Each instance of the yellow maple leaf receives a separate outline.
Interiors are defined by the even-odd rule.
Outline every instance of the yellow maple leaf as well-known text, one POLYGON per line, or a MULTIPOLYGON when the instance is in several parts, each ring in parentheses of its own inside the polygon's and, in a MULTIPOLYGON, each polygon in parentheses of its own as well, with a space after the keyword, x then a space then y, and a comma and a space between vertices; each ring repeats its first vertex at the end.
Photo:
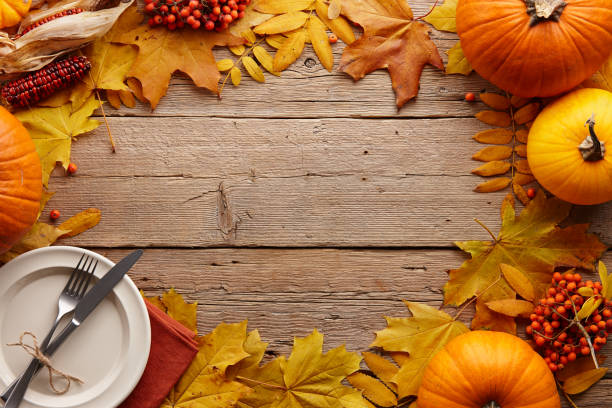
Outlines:
POLYGON ((471 65, 467 59, 464 54, 459 40, 452 48, 447 51, 448 59, 446 70, 446 74, 456 74, 469 75, 473 70, 471 65))
POLYGON ((169 395, 162 404, 160 408, 183 408, 194 407, 210 408, 233 407, 239 399, 249 393, 251 389, 240 382, 228 379, 225 374, 228 368, 252 356, 243 348, 247 338, 247 321, 234 324, 228 324, 222 323, 210 333, 197 339, 199 346, 199 352, 169 395))
POLYGON ((89 209, 77 214, 58 226, 50 225, 45 223, 37 222, 25 236, 7 252, 0 256, 0 264, 5 263, 18 256, 28 251, 48 246, 54 243, 58 238, 74 236, 98 224, 102 213, 97 209, 89 209))
POLYGON ((212 50, 213 46, 221 46, 225 45, 236 46, 244 43, 244 39, 225 33, 204 32, 193 30, 181 30, 171 31, 163 27, 152 28, 147 25, 134 25, 132 29, 117 37, 115 41, 125 44, 132 44, 138 46, 138 56, 129 71, 127 76, 137 78, 141 83, 144 97, 150 102, 153 109, 157 106, 159 101, 166 93, 172 74, 176 71, 180 71, 189 76, 198 87, 204 87, 218 94, 218 84, 220 77, 212 50))
POLYGON ((339 408, 343 407, 360 408, 372 407, 363 398, 359 391, 343 385, 342 381, 350 374, 359 369, 360 358, 357 354, 346 351, 344 346, 333 349, 326 353, 322 354, 323 335, 315 330, 306 338, 295 338, 293 350, 288 360, 283 355, 261 367, 254 366, 241 371, 236 378, 253 388, 254 392, 240 400, 237 406, 254 408, 265 407, 310 408, 318 407, 339 408))
POLYGON ((370 347, 380 347, 387 351, 409 353, 409 357, 400 361, 400 368, 391 381, 396 384, 399 398, 411 395, 416 395, 419 387, 424 370, 431 359, 444 345, 457 336, 470 330, 463 323, 456 321, 447 314, 432 307, 414 302, 404 301, 413 316, 408 318, 400 318, 386 317, 388 327, 376 333, 376 338, 370 347))
POLYGON ((588 225, 582 224, 561 228, 557 225, 569 216, 571 205, 556 198, 546 198, 545 193, 540 190, 536 196, 525 208, 519 216, 515 215, 514 201, 511 195, 507 196, 502 205, 501 213, 502 225, 500 232, 493 242, 481 241, 455 242, 457 246, 471 255, 471 259, 465 261, 461 267, 450 271, 450 278, 444 288, 445 296, 445 304, 460 305, 473 296, 478 295, 476 314, 471 328, 481 328, 485 327, 512 332, 515 331, 514 319, 492 311, 486 306, 487 302, 504 299, 515 299, 516 293, 502 275, 500 264, 507 264, 524 274, 524 279, 529 281, 535 290, 536 297, 541 296, 548 286, 555 266, 575 267, 593 270, 595 260, 599 258, 606 248, 595 235, 586 233, 588 225))
POLYGON ((197 333, 197 302, 193 303, 188 303, 184 301, 183 297, 172 288, 161 296, 161 302, 165 307, 165 312, 172 318, 191 330, 197 333))
POLYGON ((75 109, 70 102, 55 108, 37 107, 19 112, 15 115, 24 125, 28 130, 36 146, 37 151, 40 157, 43 173, 43 184, 47 187, 50 174, 59 162, 66 170, 70 160, 70 152, 72 140, 78 135, 88 132, 99 126, 99 122, 90 118, 94 110, 100 106, 100 102, 96 100, 94 96, 90 96, 81 106, 75 109))
POLYGON ((438 30, 450 32, 456 32, 456 9, 458 0, 445 0, 443 4, 435 7, 431 12, 431 13, 424 18, 425 21, 433 25, 438 30))

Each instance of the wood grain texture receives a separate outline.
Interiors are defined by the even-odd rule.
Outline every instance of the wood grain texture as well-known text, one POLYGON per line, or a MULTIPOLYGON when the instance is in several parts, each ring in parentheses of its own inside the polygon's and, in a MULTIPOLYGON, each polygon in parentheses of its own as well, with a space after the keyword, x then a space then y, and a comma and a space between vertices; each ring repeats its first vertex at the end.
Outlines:
MULTIPOLYGON (((104 215, 99 227, 71 241, 83 245, 112 246, 212 247, 217 246, 338 246, 449 247, 456 240, 488 239, 488 234, 472 219, 477 217, 495 231, 499 229, 499 206, 506 191, 489 194, 476 193, 471 190, 484 179, 469 172, 481 163, 471 160, 471 155, 484 146, 471 139, 474 134, 487 127, 474 118, 436 119, 304 119, 144 118, 110 118, 118 153, 110 154, 104 126, 79 140, 73 147, 73 160, 80 165, 78 175, 68 178, 57 172, 51 181, 51 189, 58 192, 46 209, 61 208, 65 215, 73 214, 86 207, 99 207, 104 215)), ((577 209, 577 219, 591 223, 605 242, 612 242, 612 202, 595 208, 577 209)))
MULTIPOLYGON (((173 287, 190 301, 199 303, 199 332, 210 332, 220 321, 235 322, 248 319, 250 329, 258 328, 264 341, 270 342, 269 355, 289 354, 294 336, 303 337, 316 328, 325 334, 325 350, 345 344, 350 351, 365 351, 374 338, 373 332, 385 328, 383 316, 408 317, 409 313, 401 300, 420 301, 435 307, 441 306, 443 286, 447 278, 446 270, 460 265, 466 258, 461 252, 453 250, 354 250, 332 249, 149 249, 130 274, 139 288, 143 289, 147 295, 161 294, 166 288, 173 287)), ((584 395, 577 398, 580 407, 603 407, 612 395, 612 379, 605 379, 584 395)), ((116 261, 129 251, 98 249, 101 253, 116 261)), ((460 319, 468 324, 474 311, 469 307, 460 319)), ((608 252, 604 258, 605 263, 612 264, 612 252, 608 252)), ((612 346, 609 342, 605 347, 607 355, 612 351, 612 346)), ((448 313, 455 314, 455 308, 444 308, 448 313)))

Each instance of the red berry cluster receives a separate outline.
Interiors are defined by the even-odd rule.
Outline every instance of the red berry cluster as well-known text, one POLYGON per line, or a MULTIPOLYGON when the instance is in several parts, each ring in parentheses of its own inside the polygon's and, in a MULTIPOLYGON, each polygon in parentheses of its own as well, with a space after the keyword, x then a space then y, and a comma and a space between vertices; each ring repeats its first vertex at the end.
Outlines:
POLYGON ((23 107, 30 106, 51 95, 58 90, 66 88, 73 84, 87 74, 91 68, 91 64, 87 58, 83 56, 72 56, 58 61, 54 61, 38 71, 35 71, 21 78, 8 82, 2 87, 1 94, 3 100, 8 104, 14 107, 23 107))
POLYGON ((21 33, 17 34, 14 38, 16 39, 24 35, 28 32, 44 24, 61 17, 82 13, 84 10, 81 8, 75 8, 71 9, 62 11, 50 16, 48 16, 30 25, 23 29, 21 33))
POLYGON ((246 7, 250 4, 251 0, 145 0, 145 12, 153 16, 147 21, 151 27, 165 25, 168 29, 173 30, 189 25, 194 29, 202 27, 209 31, 215 30, 220 31, 225 29, 232 23, 244 17, 246 7))
MULTIPOLYGON (((588 298, 578 293, 578 289, 585 287, 592 289, 594 296, 600 296, 602 286, 600 282, 582 281, 581 274, 569 272, 563 274, 558 272, 553 275, 552 283, 545 297, 541 299, 530 316, 531 324, 526 327, 526 334, 533 339, 536 347, 553 372, 563 369, 567 363, 573 361, 580 355, 586 356, 591 353, 588 341, 583 332, 577 325, 572 323, 575 316, 588 298)), ((612 302, 603 299, 602 305, 586 319, 580 322, 586 331, 596 353, 607 341, 608 333, 612 331, 612 302)))

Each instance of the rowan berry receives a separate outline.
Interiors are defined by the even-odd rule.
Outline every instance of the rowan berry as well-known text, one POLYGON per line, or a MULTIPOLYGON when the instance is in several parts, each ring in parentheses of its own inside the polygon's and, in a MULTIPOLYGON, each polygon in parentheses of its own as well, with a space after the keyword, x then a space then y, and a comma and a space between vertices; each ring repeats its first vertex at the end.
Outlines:
POLYGON ((470 102, 476 101, 475 100, 475 94, 471 92, 469 92, 465 94, 465 101, 470 102))
POLYGON ((330 34, 328 38, 329 42, 329 43, 334 44, 338 42, 338 38, 334 33, 330 34))
POLYGON ((589 355, 590 353, 590 348, 587 346, 583 346, 582 348, 581 346, 580 353, 583 355, 589 355))
POLYGON ((77 169, 77 164, 70 162, 67 168, 67 172, 68 174, 72 174, 76 173, 77 169))
POLYGON ((60 218, 61 214, 59 210, 55 209, 54 209, 50 212, 49 216, 51 220, 56 220, 60 218))
POLYGON ((553 279, 557 282, 561 281, 562 279, 562 274, 558 272, 555 272, 553 275, 553 279))
POLYGON ((536 195, 536 190, 533 188, 529 188, 527 191, 527 196, 531 199, 533 199, 536 195))

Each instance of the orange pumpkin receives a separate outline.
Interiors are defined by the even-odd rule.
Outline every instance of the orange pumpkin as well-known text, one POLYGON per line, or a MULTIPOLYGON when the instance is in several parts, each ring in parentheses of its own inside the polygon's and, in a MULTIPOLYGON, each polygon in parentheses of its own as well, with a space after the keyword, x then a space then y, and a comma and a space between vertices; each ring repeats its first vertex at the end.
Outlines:
POLYGON ((527 147, 528 160, 531 170, 539 183, 553 194, 562 199, 571 203, 584 205, 597 204, 612 200, 612 92, 599 89, 580 89, 564 96, 546 107, 538 116, 530 129, 527 147))
POLYGON ((0 254, 5 252, 17 242, 31 227, 37 219, 42 191, 42 176, 40 160, 27 130, 13 115, 4 108, 0 107, 0 254))
POLYGON ((570 90, 592 75, 604 62, 612 51, 612 0, 459 0, 456 11, 457 30, 465 56, 475 70, 484 78, 503 89, 522 97, 551 96, 570 90))
POLYGON ((21 21, 28 12, 31 4, 32 0, 25 1, 21 0, 0 0, 0 28, 10 27, 15 25, 21 21))
POLYGON ((471 331, 456 337, 434 356, 424 371, 417 401, 418 408, 478 408, 497 405, 502 408, 560 408, 560 400, 553 375, 544 360, 526 342, 515 336, 506 333, 487 331, 471 331))

